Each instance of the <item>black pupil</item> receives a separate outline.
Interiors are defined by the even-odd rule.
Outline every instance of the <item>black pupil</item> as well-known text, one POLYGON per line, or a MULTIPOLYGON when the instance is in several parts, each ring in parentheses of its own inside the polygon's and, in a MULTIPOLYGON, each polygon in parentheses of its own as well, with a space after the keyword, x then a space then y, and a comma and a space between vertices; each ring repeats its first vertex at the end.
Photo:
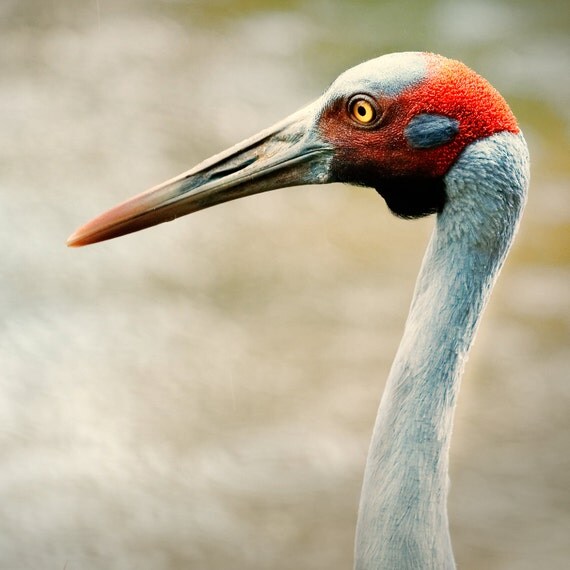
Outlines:
POLYGON ((364 117, 365 116, 367 111, 364 105, 359 105, 357 109, 358 114, 362 117, 364 117))

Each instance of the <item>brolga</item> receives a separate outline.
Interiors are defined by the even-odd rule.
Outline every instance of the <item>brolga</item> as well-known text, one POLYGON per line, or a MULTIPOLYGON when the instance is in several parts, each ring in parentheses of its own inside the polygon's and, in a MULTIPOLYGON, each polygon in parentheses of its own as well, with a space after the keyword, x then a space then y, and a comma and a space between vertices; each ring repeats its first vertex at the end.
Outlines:
POLYGON ((464 364, 489 295, 515 235, 527 195, 529 168, 527 147, 516 120, 504 99, 487 81, 461 63, 432 53, 393 53, 362 63, 341 74, 315 102, 249 139, 205 161, 194 168, 115 207, 79 228, 69 239, 69 246, 80 246, 123 235, 233 199, 286 186, 340 182, 375 188, 393 213, 406 219, 436 214, 435 227, 422 264, 405 329, 380 404, 365 469, 355 540, 355 569, 360 570, 448 570, 455 567, 447 516, 448 461, 454 411, 464 364))

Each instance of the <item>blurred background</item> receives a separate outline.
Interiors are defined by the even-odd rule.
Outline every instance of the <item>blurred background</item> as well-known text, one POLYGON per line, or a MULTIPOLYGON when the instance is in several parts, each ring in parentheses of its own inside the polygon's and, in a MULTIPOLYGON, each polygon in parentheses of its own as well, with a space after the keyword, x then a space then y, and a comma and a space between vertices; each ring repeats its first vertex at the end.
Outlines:
POLYGON ((567 1, 424 0, 323 2, 241 0, 1 0, 0 17, 0 568, 19 570, 290 569, 351 569, 354 527, 364 461, 380 395, 401 334, 416 274, 434 219, 409 222, 392 217, 376 191, 335 185, 288 189, 233 202, 128 237, 79 250, 67 250, 64 240, 78 225, 117 202, 178 173, 315 99, 343 69, 386 52, 432 50, 462 60, 488 78, 511 103, 530 145, 533 165, 531 194, 522 228, 485 316, 463 380, 452 449, 450 516, 457 563, 461 569, 520 570, 566 568, 570 557, 570 358, 569 347, 570 203, 568 198, 570 113, 570 17, 567 1))

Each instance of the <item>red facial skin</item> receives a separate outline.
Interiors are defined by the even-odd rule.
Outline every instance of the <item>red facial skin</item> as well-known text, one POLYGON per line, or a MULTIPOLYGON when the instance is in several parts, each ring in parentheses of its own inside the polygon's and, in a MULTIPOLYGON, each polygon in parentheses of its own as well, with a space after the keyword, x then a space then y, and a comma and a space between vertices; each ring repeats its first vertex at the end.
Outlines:
POLYGON ((504 99, 487 81, 460 62, 432 54, 426 54, 428 71, 426 79, 393 97, 387 97, 377 93, 366 93, 376 100, 381 112, 381 119, 375 126, 367 127, 359 124, 351 118, 347 108, 348 101, 344 99, 333 102, 322 114, 319 121, 319 131, 324 140, 329 141, 336 150, 336 160, 342 164, 351 164, 356 168, 374 168, 380 177, 408 176, 425 177, 440 177, 446 174, 464 148, 474 141, 502 131, 518 133, 519 129, 515 118, 504 99), (434 148, 418 149, 410 146, 404 134, 406 126, 413 117, 424 113, 440 114, 459 121, 459 132, 451 142, 434 148))

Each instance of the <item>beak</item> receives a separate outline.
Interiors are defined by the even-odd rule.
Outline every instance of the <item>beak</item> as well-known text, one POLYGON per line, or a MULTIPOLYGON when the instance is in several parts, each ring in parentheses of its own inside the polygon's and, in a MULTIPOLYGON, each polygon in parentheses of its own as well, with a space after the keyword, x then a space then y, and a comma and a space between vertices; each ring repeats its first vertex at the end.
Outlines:
POLYGON ((317 101, 269 128, 233 147, 207 160, 190 170, 118 205, 90 221, 70 236, 67 242, 69 246, 83 246, 141 230, 211 206, 246 196, 279 188, 306 184, 325 183, 330 180, 330 165, 333 155, 332 147, 328 145, 319 137, 316 126, 319 105, 317 101))

